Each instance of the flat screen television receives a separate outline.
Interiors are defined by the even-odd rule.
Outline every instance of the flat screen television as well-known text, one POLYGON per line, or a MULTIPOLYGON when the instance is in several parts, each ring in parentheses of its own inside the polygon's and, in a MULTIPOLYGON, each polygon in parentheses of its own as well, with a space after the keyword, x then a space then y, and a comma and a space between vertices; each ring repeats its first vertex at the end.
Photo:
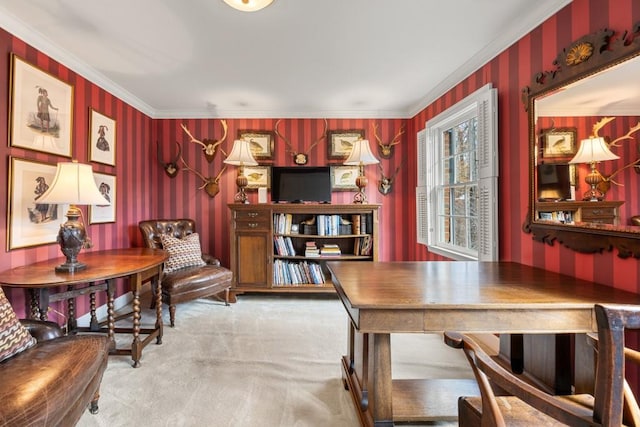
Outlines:
POLYGON ((539 201, 552 201, 569 200, 572 198, 571 193, 571 166, 568 164, 542 164, 537 166, 537 188, 539 201))
POLYGON ((320 167, 277 167, 272 167, 271 186, 271 200, 275 203, 302 203, 306 202, 331 203, 331 180, 330 169, 328 166, 320 167))

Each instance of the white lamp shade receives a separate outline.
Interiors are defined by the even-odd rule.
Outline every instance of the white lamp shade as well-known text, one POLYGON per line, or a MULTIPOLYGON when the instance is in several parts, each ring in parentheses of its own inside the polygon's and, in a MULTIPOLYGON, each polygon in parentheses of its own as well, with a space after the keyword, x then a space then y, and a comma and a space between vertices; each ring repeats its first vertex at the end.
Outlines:
POLYGON ((235 165, 248 165, 253 166, 258 164, 252 154, 248 140, 240 139, 235 141, 231 152, 228 156, 224 161, 224 163, 235 165))
POLYGON ((349 156, 344 163, 344 165, 357 165, 361 164, 365 165, 372 164, 376 164, 380 162, 373 154, 370 149, 369 141, 365 139, 361 139, 354 142, 353 148, 349 156))
POLYGON ((271 4, 273 0, 222 0, 227 4, 235 9, 246 12, 252 12, 260 10, 266 7, 271 4))
POLYGON ((619 159, 619 156, 611 152, 604 138, 600 137, 590 137, 581 141, 580 147, 574 158, 569 161, 570 164, 583 163, 589 163, 619 159))
POLYGON ((102 195, 96 186, 91 165, 74 162, 62 162, 57 164, 57 168, 55 176, 47 191, 36 201, 39 203, 60 203, 76 205, 110 205, 109 201, 102 195))

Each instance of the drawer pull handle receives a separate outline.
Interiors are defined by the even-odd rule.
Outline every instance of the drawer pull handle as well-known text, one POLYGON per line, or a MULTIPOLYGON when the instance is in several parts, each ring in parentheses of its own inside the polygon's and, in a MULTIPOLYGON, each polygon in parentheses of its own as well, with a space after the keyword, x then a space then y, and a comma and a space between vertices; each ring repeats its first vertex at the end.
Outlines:
POLYGON ((247 216, 250 217, 254 218, 258 216, 260 214, 257 212, 249 212, 248 211, 247 216))
POLYGON ((260 225, 257 223, 248 223, 248 227, 251 228, 256 228, 260 225))
POLYGON ((603 213, 603 211, 599 209, 594 209, 593 211, 592 209, 592 214, 597 215, 599 215, 603 213))

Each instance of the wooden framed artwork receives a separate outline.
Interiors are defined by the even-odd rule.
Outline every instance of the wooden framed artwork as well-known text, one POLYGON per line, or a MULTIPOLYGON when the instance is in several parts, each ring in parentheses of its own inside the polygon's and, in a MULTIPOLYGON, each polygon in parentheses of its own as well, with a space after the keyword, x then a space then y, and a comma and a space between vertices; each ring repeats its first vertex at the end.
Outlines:
POLYGON ((10 157, 9 184, 9 197, 8 204, 9 208, 7 242, 7 250, 55 243, 61 223, 67 222, 64 214, 66 205, 60 204, 47 204, 37 203, 37 199, 48 189, 56 173, 56 165, 35 161, 10 157))
POLYGON ((253 130, 238 130, 238 138, 249 141, 251 151, 255 159, 260 160, 268 160, 273 158, 275 136, 275 132, 271 131, 253 130))
POLYGON ((330 170, 331 172, 331 181, 332 191, 351 191, 358 190, 356 183, 356 179, 359 173, 359 166, 356 165, 352 166, 345 166, 341 165, 339 166, 331 166, 330 170))
POLYGON ((11 54, 11 90, 10 113, 10 145, 67 157, 72 157, 73 90, 73 86, 32 65, 16 55, 11 54))
POLYGON ((576 128, 557 128, 543 133, 542 150, 543 157, 557 157, 564 158, 575 155, 577 150, 576 143, 576 136, 577 132, 576 128))
POLYGON ((328 159, 346 159, 350 154, 355 141, 364 138, 364 130, 335 130, 333 131, 328 131, 327 135, 328 143, 328 159))
POLYGON ((116 133, 116 121, 113 119, 90 108, 89 141, 89 149, 90 161, 110 165, 115 167, 116 133))
POLYGON ((96 185, 102 195, 109 204, 110 205, 93 205, 89 206, 89 224, 108 223, 112 223, 116 222, 116 175, 93 172, 96 185))
POLYGON ((266 166, 259 165, 257 166, 244 166, 244 174, 247 178, 248 182, 246 189, 270 188, 271 180, 271 166, 266 166))

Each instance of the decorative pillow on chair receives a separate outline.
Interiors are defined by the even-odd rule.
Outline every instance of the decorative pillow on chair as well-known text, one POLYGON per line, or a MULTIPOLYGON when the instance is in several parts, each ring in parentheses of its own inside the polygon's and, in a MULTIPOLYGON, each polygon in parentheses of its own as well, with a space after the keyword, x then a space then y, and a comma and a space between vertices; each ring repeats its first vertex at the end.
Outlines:
POLYGON ((163 247, 169 254, 169 258, 165 261, 164 272, 169 273, 176 270, 192 266, 202 266, 206 265, 202 258, 202 253, 198 233, 193 233, 186 236, 182 239, 167 235, 160 235, 161 242, 163 247))
POLYGON ((0 289, 0 361, 15 355, 33 346, 36 344, 36 339, 32 337, 26 328, 18 320, 13 309, 1 288, 0 289))

